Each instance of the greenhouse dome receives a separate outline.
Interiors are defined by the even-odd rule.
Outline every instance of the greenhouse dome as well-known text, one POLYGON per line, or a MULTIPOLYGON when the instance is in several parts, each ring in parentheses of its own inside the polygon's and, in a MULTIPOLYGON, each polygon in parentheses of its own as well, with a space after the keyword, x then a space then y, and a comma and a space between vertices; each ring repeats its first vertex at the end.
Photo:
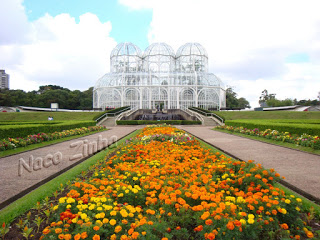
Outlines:
POLYGON ((142 53, 139 47, 129 42, 117 44, 110 54, 110 72, 98 79, 94 88, 93 99, 93 107, 96 109, 115 108, 123 106, 130 106, 136 109, 157 109, 160 105, 165 109, 183 109, 193 106, 211 110, 225 108, 226 104, 226 97, 224 85, 220 79, 212 73, 208 73, 208 56, 206 51, 203 46, 198 43, 187 43, 180 47, 176 54, 170 45, 163 43, 153 43, 142 53))

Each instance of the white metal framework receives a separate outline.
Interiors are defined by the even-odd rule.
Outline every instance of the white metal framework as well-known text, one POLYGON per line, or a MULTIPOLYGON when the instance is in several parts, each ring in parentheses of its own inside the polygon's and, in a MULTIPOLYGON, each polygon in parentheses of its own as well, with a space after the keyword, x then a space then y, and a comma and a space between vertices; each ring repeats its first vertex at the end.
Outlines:
POLYGON ((110 72, 98 79, 94 88, 93 103, 93 108, 116 108, 122 106, 129 106, 140 109, 153 109, 157 108, 172 109, 178 109, 192 106, 199 107, 206 109, 216 109, 225 108, 226 104, 226 97, 224 85, 220 79, 212 73, 208 73, 208 56, 206 50, 198 43, 188 43, 180 47, 176 54, 172 48, 165 43, 155 43, 151 45, 143 52, 135 45, 129 42, 125 42, 117 45, 112 51, 110 57, 110 72))

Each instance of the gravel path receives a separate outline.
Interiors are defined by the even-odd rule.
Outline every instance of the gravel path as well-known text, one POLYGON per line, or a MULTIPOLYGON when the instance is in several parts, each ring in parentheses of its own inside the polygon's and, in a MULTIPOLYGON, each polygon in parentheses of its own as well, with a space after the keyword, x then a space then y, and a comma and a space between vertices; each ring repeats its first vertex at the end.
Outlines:
POLYGON ((33 150, 6 157, 0 158, 0 209, 15 200, 18 194, 23 195, 34 188, 42 182, 77 163, 98 151, 99 149, 104 148, 108 145, 127 135, 140 127, 138 126, 120 126, 118 127, 113 127, 106 131, 63 142, 33 150))
POLYGON ((226 153, 244 161, 253 160, 257 163, 261 163, 263 167, 275 169, 281 176, 285 177, 284 181, 290 185, 305 193, 316 200, 320 200, 320 156, 299 151, 283 147, 265 143, 229 134, 211 130, 213 128, 200 126, 196 127, 192 126, 180 126, 180 128, 189 132, 199 138, 220 149, 226 153))

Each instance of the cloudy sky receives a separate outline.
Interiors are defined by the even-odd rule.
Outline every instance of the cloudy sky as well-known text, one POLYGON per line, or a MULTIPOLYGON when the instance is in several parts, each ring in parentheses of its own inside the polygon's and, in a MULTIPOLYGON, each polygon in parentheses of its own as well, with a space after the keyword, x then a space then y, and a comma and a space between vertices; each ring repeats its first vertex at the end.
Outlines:
POLYGON ((320 4, 319 0, 160 0, 0 0, 0 69, 5 69, 10 75, 10 89, 36 90, 42 85, 49 84, 58 85, 72 89, 85 90, 94 85, 96 80, 109 70, 109 54, 118 42, 131 41, 143 50, 152 42, 166 42, 175 49, 187 42, 198 42, 206 48, 209 56, 209 70, 222 79, 226 86, 232 86, 239 97, 244 97, 250 101, 252 107, 258 106, 258 100, 262 90, 266 89, 271 93, 275 93, 277 98, 315 99, 320 91, 320 4))

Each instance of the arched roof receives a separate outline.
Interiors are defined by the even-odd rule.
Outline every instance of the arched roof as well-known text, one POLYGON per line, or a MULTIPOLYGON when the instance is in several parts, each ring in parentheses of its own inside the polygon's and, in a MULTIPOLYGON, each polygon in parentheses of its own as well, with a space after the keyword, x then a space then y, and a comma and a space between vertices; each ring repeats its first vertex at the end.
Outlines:
POLYGON ((136 56, 140 57, 142 54, 142 53, 139 47, 134 44, 130 42, 122 42, 124 43, 119 43, 112 51, 110 55, 110 59, 111 58, 118 56, 136 56))
POLYGON ((147 48, 144 53, 144 57, 151 56, 159 56, 157 55, 168 56, 175 57, 175 54, 173 49, 172 48, 172 47, 165 43, 154 43, 147 47, 147 48))
POLYGON ((194 55, 199 56, 203 56, 207 58, 208 58, 208 55, 206 51, 202 45, 198 43, 187 43, 183 45, 177 50, 177 52, 176 57, 178 58, 181 56, 190 56, 194 55))

